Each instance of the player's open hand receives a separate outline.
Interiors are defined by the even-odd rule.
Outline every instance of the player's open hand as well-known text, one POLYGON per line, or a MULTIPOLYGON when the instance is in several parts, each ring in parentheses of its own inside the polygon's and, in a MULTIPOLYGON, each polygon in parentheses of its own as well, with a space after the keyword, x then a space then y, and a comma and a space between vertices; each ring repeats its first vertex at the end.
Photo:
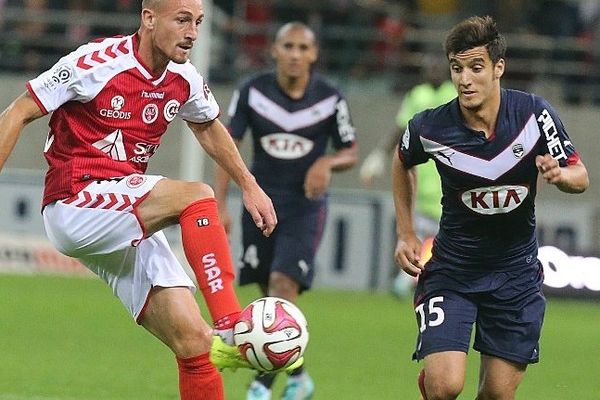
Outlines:
POLYGON ((258 184, 253 184, 250 188, 243 191, 243 202, 245 207, 252 217, 255 224, 260 229, 264 236, 269 237, 277 225, 277 216, 272 202, 269 196, 267 196, 258 184))
POLYGON ((550 154, 536 156, 536 166, 542 177, 547 183, 553 184, 557 184, 561 183, 562 179, 562 170, 557 160, 553 158, 550 154))
POLYGON ((421 260, 421 253, 422 241, 415 235, 411 235, 403 240, 399 239, 396 246, 395 253, 395 261, 405 272, 412 276, 417 276, 421 274, 424 269, 424 266, 421 260))

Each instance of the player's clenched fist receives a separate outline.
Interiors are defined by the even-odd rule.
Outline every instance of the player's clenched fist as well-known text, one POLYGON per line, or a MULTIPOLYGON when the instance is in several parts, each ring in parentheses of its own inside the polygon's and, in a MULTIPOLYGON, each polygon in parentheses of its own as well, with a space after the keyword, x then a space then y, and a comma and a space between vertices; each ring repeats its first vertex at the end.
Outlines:
POLYGON ((553 158, 549 153, 544 155, 538 155, 536 158, 536 166, 538 170, 542 176, 548 183, 552 184, 556 184, 561 182, 561 173, 562 171, 559 164, 557 160, 553 158))

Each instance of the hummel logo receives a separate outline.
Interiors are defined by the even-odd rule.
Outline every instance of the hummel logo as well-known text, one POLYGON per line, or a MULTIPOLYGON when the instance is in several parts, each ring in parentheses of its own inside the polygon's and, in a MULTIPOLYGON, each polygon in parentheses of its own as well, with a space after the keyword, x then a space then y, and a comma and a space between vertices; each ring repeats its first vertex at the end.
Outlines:
POLYGON ((157 99, 164 99, 165 93, 166 92, 148 92, 144 90, 142 90, 141 95, 142 98, 157 99))
POLYGON ((123 135, 121 130, 118 129, 113 132, 104 138, 92 144, 92 146, 96 148, 105 153, 113 159, 117 161, 127 161, 127 158, 123 141, 123 135))

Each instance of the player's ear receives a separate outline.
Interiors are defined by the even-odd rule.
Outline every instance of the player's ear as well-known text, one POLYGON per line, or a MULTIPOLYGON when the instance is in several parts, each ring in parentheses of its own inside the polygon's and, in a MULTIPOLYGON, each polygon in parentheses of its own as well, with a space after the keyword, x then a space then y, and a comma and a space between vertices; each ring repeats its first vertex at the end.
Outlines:
POLYGON ((319 49, 315 44, 311 52, 310 58, 310 62, 311 64, 315 62, 316 62, 319 53, 319 49))
POLYGON ((155 14, 152 10, 148 9, 144 9, 143 8, 141 17, 143 26, 148 29, 153 29, 155 24, 155 20, 156 18, 155 14))
POLYGON ((502 58, 495 64, 494 69, 494 75, 496 79, 500 79, 503 75, 505 70, 505 60, 502 58))
POLYGON ((271 52, 270 50, 271 58, 275 61, 277 61, 278 57, 281 55, 280 50, 280 46, 278 46, 278 42, 276 41, 274 41, 271 46, 271 52))

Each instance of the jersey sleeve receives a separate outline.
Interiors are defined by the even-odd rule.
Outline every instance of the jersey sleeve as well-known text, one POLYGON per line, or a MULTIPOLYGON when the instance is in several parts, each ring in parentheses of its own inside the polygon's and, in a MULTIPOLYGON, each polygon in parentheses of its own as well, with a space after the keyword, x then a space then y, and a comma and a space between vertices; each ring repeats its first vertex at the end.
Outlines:
POLYGON ((249 90, 249 86, 244 85, 234 91, 232 98, 229 105, 228 112, 229 121, 228 124, 228 130, 233 138, 242 140, 247 130, 249 124, 250 110, 248 102, 249 90))
POLYGON ((579 155, 574 146, 563 124, 554 108, 543 98, 536 97, 535 110, 535 115, 540 131, 541 138, 540 155, 549 154, 558 161, 561 167, 577 163, 579 159, 579 155))
POLYGON ((190 86, 190 97, 180 108, 178 116, 186 121, 197 123, 203 123, 211 121, 215 119, 219 116, 220 110, 212 92, 202 76, 197 71, 190 63, 190 68, 184 76, 188 79, 190 86))
POLYGON ((419 122, 420 113, 415 118, 411 119, 408 124, 398 146, 399 156, 406 168, 410 168, 414 166, 428 161, 429 155, 426 153, 420 140, 419 127, 420 126, 419 122))
POLYGON ((353 125, 349 107, 346 100, 340 94, 340 96, 336 104, 335 120, 336 128, 333 132, 333 146, 335 149, 350 148, 356 143, 356 137, 354 125, 353 125))
POLYGON ((31 80, 26 84, 28 90, 42 111, 47 114, 54 111, 64 104, 70 101, 86 101, 88 97, 85 86, 72 58, 65 56, 58 61, 53 67, 31 80))

